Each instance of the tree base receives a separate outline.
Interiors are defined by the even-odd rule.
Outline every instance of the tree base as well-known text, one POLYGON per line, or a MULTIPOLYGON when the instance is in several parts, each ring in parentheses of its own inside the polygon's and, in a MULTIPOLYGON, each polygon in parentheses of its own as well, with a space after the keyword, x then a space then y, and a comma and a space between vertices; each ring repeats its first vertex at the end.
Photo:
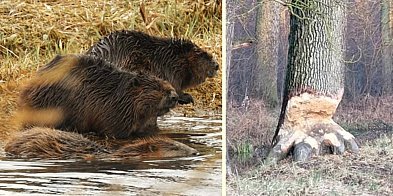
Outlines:
POLYGON ((280 160, 286 157, 289 153, 293 153, 293 159, 296 161, 304 161, 308 159, 313 155, 336 154, 342 154, 345 150, 350 151, 355 153, 359 153, 359 148, 355 139, 353 135, 346 131, 332 120, 328 123, 318 123, 311 126, 306 130, 291 130, 281 129, 280 132, 285 132, 288 134, 283 134, 277 137, 278 141, 269 154, 269 158, 276 160, 280 160))
POLYGON ((307 93, 300 94, 302 95, 292 97, 288 102, 285 117, 282 125, 280 128, 273 147, 269 154, 269 158, 276 161, 284 158, 291 152, 295 161, 304 161, 308 159, 313 155, 334 154, 341 154, 345 151, 350 151, 355 153, 359 153, 359 148, 354 136, 350 133, 346 131, 331 119, 341 99, 339 95, 339 99, 318 95, 314 95, 307 93))

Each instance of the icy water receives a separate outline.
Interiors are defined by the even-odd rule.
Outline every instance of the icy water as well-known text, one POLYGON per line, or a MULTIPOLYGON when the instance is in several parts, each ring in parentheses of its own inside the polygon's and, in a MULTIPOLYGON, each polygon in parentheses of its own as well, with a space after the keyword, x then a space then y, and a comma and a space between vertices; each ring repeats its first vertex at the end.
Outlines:
POLYGON ((163 133, 196 149, 200 152, 199 156, 158 160, 145 160, 141 161, 129 160, 100 160, 91 161, 79 160, 28 160, 0 158, 0 195, 34 195, 53 194, 76 195, 221 195, 221 159, 222 153, 221 116, 201 117, 196 118, 184 117, 167 117, 159 120, 159 126, 163 129, 163 133))

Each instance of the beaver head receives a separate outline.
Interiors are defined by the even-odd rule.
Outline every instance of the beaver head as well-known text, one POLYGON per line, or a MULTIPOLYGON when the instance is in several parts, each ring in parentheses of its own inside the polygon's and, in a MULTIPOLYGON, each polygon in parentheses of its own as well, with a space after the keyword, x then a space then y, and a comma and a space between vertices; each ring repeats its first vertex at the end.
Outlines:
POLYGON ((219 66, 217 62, 213 59, 212 55, 203 50, 197 46, 194 46, 194 53, 196 54, 190 56, 190 60, 192 61, 195 59, 194 63, 196 63, 197 67, 200 67, 202 72, 203 74, 204 72, 207 77, 211 78, 216 76, 219 69, 219 66))
POLYGON ((176 91, 169 82, 163 80, 162 82, 163 88, 162 87, 164 96, 161 101, 158 107, 160 112, 159 112, 158 116, 161 116, 168 112, 169 112, 170 109, 175 107, 178 101, 179 96, 178 95, 176 92, 176 91))
POLYGON ((151 110, 157 112, 156 116, 161 116, 170 111, 170 109, 175 107, 178 101, 179 97, 172 85, 167 81, 158 78, 154 76, 145 74, 139 71, 138 76, 134 79, 134 83, 140 83, 139 86, 143 87, 143 89, 140 89, 144 96, 139 96, 140 99, 144 99, 144 101, 149 101, 150 103, 145 105, 141 105, 141 107, 147 107, 148 104, 151 110), (153 83, 152 80, 159 81, 153 83))
POLYGON ((199 155, 198 151, 184 144, 171 139, 166 137, 159 136, 157 137, 152 137, 141 139, 135 140, 132 144, 128 144, 123 146, 116 151, 115 150, 114 156, 119 157, 133 157, 138 156, 142 158, 163 158, 180 157, 196 155, 199 155))
POLYGON ((219 69, 218 63, 213 59, 212 55, 202 49, 196 45, 189 42, 193 45, 185 54, 185 59, 187 59, 188 69, 186 66, 185 74, 183 74, 187 76, 183 81, 182 85, 182 89, 190 88, 198 85, 204 82, 207 78, 211 78, 216 76, 219 69))

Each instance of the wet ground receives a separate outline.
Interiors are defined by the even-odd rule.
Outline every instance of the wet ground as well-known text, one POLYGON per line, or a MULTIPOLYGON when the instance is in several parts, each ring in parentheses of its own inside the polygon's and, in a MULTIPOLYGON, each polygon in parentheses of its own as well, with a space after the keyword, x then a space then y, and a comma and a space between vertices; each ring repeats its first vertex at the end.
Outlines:
POLYGON ((159 120, 159 125, 162 130, 162 134, 167 135, 196 149, 200 152, 199 156, 158 160, 145 160, 141 161, 129 160, 96 160, 92 161, 80 160, 29 160, 0 158, 0 195, 11 194, 31 195, 54 194, 79 195, 137 195, 217 195, 221 195, 221 172, 222 142, 221 115, 210 117, 165 117, 159 120))

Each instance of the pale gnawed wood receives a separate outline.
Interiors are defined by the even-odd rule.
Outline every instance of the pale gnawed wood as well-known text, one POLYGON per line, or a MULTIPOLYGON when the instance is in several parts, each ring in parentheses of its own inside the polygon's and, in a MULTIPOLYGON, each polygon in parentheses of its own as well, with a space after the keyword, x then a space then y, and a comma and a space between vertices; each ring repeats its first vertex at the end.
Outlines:
POLYGON ((280 159, 289 153, 294 147, 295 160, 304 160, 310 157, 312 153, 316 155, 330 153, 337 154, 341 154, 345 151, 345 146, 355 152, 359 151, 357 145, 354 139, 353 135, 341 128, 338 124, 333 121, 332 117, 341 99, 332 98, 327 96, 319 95, 315 95, 306 93, 290 98, 288 102, 283 123, 277 136, 277 142, 270 154, 280 159))

